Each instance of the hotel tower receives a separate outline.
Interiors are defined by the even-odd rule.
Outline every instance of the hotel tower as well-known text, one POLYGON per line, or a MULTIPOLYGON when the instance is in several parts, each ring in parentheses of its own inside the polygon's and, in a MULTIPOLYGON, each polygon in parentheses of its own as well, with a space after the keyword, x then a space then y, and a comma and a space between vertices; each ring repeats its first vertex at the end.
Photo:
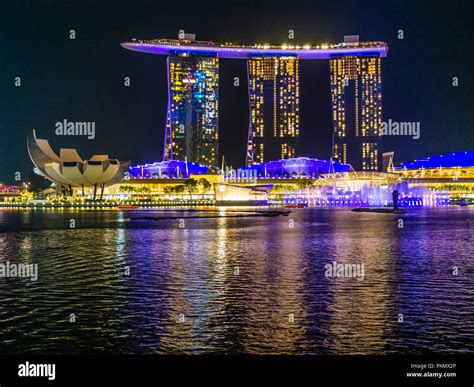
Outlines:
POLYGON ((333 148, 332 155, 335 160, 344 163, 350 163, 355 170, 370 171, 377 171, 382 169, 382 157, 380 128, 382 116, 382 91, 381 68, 381 58, 377 56, 343 56, 330 59, 330 72, 333 126, 333 148))
POLYGON ((247 62, 248 70, 249 108, 249 125, 246 164, 249 166, 253 164, 271 160, 286 159, 296 157, 299 133, 299 63, 297 57, 284 56, 280 57, 250 57, 247 62))
POLYGON ((381 138, 379 134, 382 114, 381 58, 387 56, 388 46, 382 42, 359 42, 357 35, 345 37, 344 43, 296 46, 284 44, 280 46, 265 45, 253 45, 249 46, 232 43, 219 43, 207 41, 197 41, 194 34, 186 34, 178 40, 170 39, 138 40, 122 43, 123 47, 130 50, 166 56, 168 69, 168 105, 163 156, 163 160, 185 160, 207 166, 214 172, 218 167, 218 120, 219 62, 221 58, 246 60, 248 73, 249 121, 247 133, 246 164, 251 165, 273 160, 290 159, 298 156, 298 142, 300 134, 299 107, 299 60, 328 60, 330 68, 331 99, 333 120, 333 137, 332 156, 335 161, 352 164, 355 170, 377 171, 382 168, 381 138))
POLYGON ((163 155, 163 160, 186 160, 208 166, 213 171, 217 170, 218 164, 218 85, 219 70, 217 57, 193 56, 184 54, 180 55, 167 56, 168 71, 168 108, 166 120, 166 128, 163 155))

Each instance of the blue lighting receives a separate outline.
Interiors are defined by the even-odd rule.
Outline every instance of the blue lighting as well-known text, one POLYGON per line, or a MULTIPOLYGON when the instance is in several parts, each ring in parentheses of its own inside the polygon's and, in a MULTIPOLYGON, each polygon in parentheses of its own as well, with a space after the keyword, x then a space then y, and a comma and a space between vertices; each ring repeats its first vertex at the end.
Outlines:
POLYGON ((170 160, 168 161, 154 162, 154 163, 139 165, 130 167, 128 173, 130 178, 187 178, 191 175, 207 174, 208 167, 196 163, 188 162, 181 160, 170 160))
POLYGON ((414 169, 422 169, 420 168, 431 169, 436 168, 469 167, 474 166, 474 151, 466 151, 464 152, 459 152, 430 157, 423 159, 412 161, 403 162, 400 167, 395 167, 395 170, 414 169))
POLYGON ((254 164, 249 167, 244 167, 238 170, 241 171, 248 171, 260 178, 266 177, 269 178, 285 178, 300 177, 315 178, 322 174, 333 172, 350 172, 351 168, 350 164, 344 164, 337 162, 330 163, 329 161, 305 157, 301 157, 299 158, 295 158, 264 162, 259 164, 254 164))

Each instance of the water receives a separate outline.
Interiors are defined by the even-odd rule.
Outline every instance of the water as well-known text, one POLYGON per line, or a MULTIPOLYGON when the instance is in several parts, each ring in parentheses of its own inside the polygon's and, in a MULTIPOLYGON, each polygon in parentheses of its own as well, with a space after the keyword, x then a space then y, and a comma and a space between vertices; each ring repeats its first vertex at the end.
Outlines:
MULTIPOLYGON (((398 229, 397 214, 352 213, 347 209, 295 209, 289 217, 264 217, 185 219, 181 229, 178 219, 123 221, 124 215, 117 211, 0 210, 0 263, 37 263, 40 275, 36 283, 27 278, 0 278, 0 353, 248 353, 261 354, 300 353, 323 354, 441 353, 474 352, 474 265, 473 260, 474 208, 445 207, 428 209, 414 209, 403 215, 404 227, 398 229), (365 273, 363 282, 353 278, 326 278, 325 265, 334 263, 364 263, 365 273), (70 218, 76 221, 76 229, 70 229, 70 218), (458 266, 459 275, 453 276, 453 266, 458 266)), ((124 217, 162 216, 165 211, 127 212, 124 217)), ((188 216, 196 213, 166 213, 176 216, 188 216)))

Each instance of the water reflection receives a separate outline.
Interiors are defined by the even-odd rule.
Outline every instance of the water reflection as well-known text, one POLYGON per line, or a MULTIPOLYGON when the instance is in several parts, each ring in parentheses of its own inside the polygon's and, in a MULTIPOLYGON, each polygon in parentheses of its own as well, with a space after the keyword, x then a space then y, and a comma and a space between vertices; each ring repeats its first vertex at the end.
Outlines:
POLYGON ((158 353, 349 353, 465 352, 474 350, 474 327, 469 322, 474 314, 474 296, 471 228, 466 219, 473 216, 468 208, 413 210, 404 216, 404 227, 399 229, 397 219, 393 214, 356 214, 344 209, 305 209, 293 211, 289 218, 248 218, 184 219, 184 228, 178 219, 126 221, 121 212, 37 211, 0 211, 0 262, 39 263, 39 277, 35 283, 26 279, 0 278, 0 338, 2 352, 74 353, 79 352, 158 353), (325 277, 325 264, 364 264, 364 279, 325 277), (76 230, 68 227, 72 216, 76 221, 76 230), (458 267, 458 275, 453 275, 453 267, 458 267))

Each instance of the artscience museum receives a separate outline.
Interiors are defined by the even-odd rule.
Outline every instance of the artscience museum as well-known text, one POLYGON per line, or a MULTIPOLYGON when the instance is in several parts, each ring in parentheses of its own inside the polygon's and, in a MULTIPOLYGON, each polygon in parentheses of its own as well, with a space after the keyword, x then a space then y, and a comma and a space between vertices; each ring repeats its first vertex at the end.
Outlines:
POLYGON ((67 148, 61 148, 58 156, 52 148, 47 140, 37 138, 35 130, 32 130, 31 134, 28 136, 27 145, 29 155, 35 167, 34 169, 35 173, 51 181, 57 189, 72 192, 73 187, 81 187, 83 195, 86 187, 92 187, 94 200, 96 198, 98 187, 101 191, 101 197, 105 187, 115 184, 122 180, 130 165, 130 161, 121 161, 111 158, 107 155, 94 155, 88 160, 83 160, 75 149, 67 148))

